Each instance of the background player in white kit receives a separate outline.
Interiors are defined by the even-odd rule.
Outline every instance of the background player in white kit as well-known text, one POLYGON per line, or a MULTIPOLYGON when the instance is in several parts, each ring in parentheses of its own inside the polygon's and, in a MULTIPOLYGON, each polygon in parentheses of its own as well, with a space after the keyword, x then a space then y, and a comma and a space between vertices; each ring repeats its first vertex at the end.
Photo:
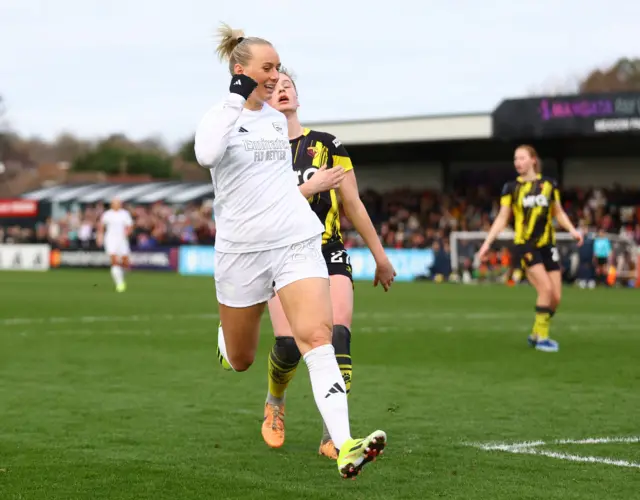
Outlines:
POLYGON ((133 221, 129 212, 123 208, 120 199, 113 199, 111 203, 111 208, 102 214, 98 228, 96 240, 98 247, 104 246, 105 251, 109 256, 111 260, 111 273, 117 292, 124 292, 126 289, 126 284, 124 278, 124 269, 128 269, 130 264, 129 260, 130 252, 129 237, 133 226, 133 221))
POLYGON ((232 77, 227 97, 204 116, 196 131, 195 152, 199 163, 210 169, 215 197, 213 206, 217 224, 215 267, 216 290, 222 327, 218 340, 220 352, 232 369, 242 371, 248 369, 255 359, 259 336, 260 320, 267 302, 277 291, 297 345, 308 367, 314 398, 339 453, 336 461, 342 477, 355 477, 365 464, 374 460, 386 445, 386 433, 377 430, 366 438, 356 440, 351 437, 345 385, 339 369, 331 342, 333 321, 327 267, 321 252, 321 238, 324 228, 299 190, 293 170, 286 117, 268 105, 279 77, 280 58, 270 42, 260 38, 244 38, 242 32, 223 24, 218 52, 220 57, 228 60, 232 77))

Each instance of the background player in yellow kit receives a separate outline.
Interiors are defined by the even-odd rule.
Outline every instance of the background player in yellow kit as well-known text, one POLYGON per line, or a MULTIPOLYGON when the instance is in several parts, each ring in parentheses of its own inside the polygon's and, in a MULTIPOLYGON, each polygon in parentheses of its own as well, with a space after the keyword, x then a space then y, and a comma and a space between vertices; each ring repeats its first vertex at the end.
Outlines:
POLYGON ((550 321, 558 308, 561 298, 562 279, 559 254, 556 246, 556 238, 553 217, 581 246, 583 239, 581 233, 577 231, 562 207, 559 190, 555 180, 542 175, 540 158, 534 148, 524 144, 515 150, 514 159, 515 169, 519 175, 516 180, 505 184, 501 197, 501 209, 478 253, 480 260, 488 253, 494 240, 506 226, 512 213, 514 217, 515 244, 514 263, 518 259, 526 270, 527 279, 537 291, 535 322, 531 334, 528 338, 529 345, 543 352, 556 352, 560 349, 557 342, 549 338, 550 321))

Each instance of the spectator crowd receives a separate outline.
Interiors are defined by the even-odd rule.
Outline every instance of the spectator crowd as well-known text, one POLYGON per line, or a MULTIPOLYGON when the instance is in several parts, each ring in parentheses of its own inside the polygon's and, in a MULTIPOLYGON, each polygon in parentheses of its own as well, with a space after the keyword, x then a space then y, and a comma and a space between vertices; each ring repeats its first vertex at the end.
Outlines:
MULTIPOLYGON (((134 225, 130 238, 131 247, 135 249, 150 249, 160 247, 194 244, 213 244, 215 240, 215 223, 212 217, 211 202, 178 207, 159 203, 147 206, 124 205, 130 212, 134 221, 134 225)), ((101 216, 108 207, 100 203, 83 207, 71 206, 61 217, 50 217, 44 222, 36 223, 34 227, 25 227, 15 226, 4 228, 0 227, 0 242, 11 243, 47 243, 57 249, 96 249, 96 235, 101 216)))
MULTIPOLYGON (((458 245, 458 262, 454 267, 451 261, 449 236, 452 231, 487 231, 499 210, 498 194, 485 186, 469 186, 447 193, 431 191, 397 190, 384 193, 365 191, 360 195, 386 248, 432 248, 435 255, 434 269, 429 274, 447 279, 455 267, 468 272, 478 279, 495 279, 511 267, 511 259, 507 243, 497 246, 484 262, 474 262, 474 256, 482 240, 461 241, 458 245)), ((617 189, 567 190, 563 191, 563 203, 567 212, 583 232, 594 236, 582 250, 559 245, 566 269, 574 269, 575 277, 588 260, 596 271, 600 262, 601 272, 605 272, 602 258, 629 272, 633 270, 634 260, 631 255, 625 255, 627 247, 612 244, 607 256, 595 255, 593 242, 604 233, 619 235, 623 239, 640 244, 640 191, 617 189)), ((125 207, 131 212, 135 224, 131 237, 132 248, 145 249, 167 246, 197 244, 206 245, 215 243, 216 230, 210 200, 201 203, 184 206, 171 206, 161 203, 143 206, 130 205, 125 207)), ((95 249, 96 230, 101 215, 106 208, 102 203, 83 207, 72 206, 62 215, 37 224, 33 227, 3 227, 0 218, 0 243, 47 243, 59 249, 95 249)), ((341 214, 341 225, 346 248, 362 247, 364 243, 347 218, 341 214)), ((604 246, 596 245, 599 251, 604 246)))

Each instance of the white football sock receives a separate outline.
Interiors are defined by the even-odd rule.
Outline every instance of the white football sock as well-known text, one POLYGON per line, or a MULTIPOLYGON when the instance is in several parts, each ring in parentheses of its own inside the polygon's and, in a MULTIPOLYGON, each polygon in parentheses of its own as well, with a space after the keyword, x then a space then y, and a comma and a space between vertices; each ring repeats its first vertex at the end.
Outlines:
POLYGON ((124 281, 124 275, 123 270, 121 266, 116 265, 111 267, 111 273, 113 280, 116 285, 116 286, 120 286, 124 281))
POLYGON ((335 355, 335 349, 330 343, 313 349, 303 356, 308 368, 314 396, 317 406, 326 425, 336 448, 340 449, 345 442, 351 438, 347 398, 345 385, 335 355))
POLYGON ((229 361, 226 348, 222 326, 219 326, 218 333, 218 347, 220 352, 231 368, 235 371, 235 370, 229 361))

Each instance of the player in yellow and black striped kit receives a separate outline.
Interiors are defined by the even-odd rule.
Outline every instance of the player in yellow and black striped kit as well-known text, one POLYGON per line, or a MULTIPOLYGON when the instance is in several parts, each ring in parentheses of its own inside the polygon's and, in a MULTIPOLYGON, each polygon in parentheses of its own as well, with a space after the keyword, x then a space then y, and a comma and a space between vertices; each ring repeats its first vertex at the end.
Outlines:
POLYGON ((583 239, 581 233, 577 231, 562 207, 559 190, 556 181, 541 174, 541 162, 534 148, 524 144, 515 150, 514 163, 519 178, 504 185, 500 201, 501 209, 477 255, 481 260, 490 249, 492 243, 508 223, 512 214, 514 219, 514 266, 519 261, 526 271, 527 279, 537 291, 536 316, 532 332, 528 338, 529 345, 542 352, 558 352, 559 346, 557 342, 549 338, 550 321, 559 306, 561 295, 562 278, 553 220, 554 216, 561 227, 568 231, 581 246, 583 239))
MULTIPOLYGON (((298 102, 297 90, 291 75, 281 70, 280 78, 269 104, 286 115, 293 159, 293 167, 301 193, 307 198, 313 209, 325 226, 322 243, 322 251, 328 267, 333 313, 333 345, 348 395, 351 387, 352 362, 350 349, 353 308, 353 289, 351 265, 343 243, 340 227, 340 205, 371 251, 376 263, 374 285, 381 284, 386 291, 391 286, 396 273, 385 253, 376 231, 360 198, 351 160, 345 148, 336 137, 330 134, 302 127, 297 116, 298 102)), ((292 335, 291 329, 277 295, 269 303, 269 311, 276 338, 269 355, 268 366, 268 390, 262 432, 264 440, 270 447, 277 448, 284 444, 285 436, 284 422, 285 392, 296 371, 301 355, 292 335)), ((338 453, 325 426, 319 450, 320 454, 335 459, 338 453)))
POLYGON ((322 250, 329 269, 330 275, 342 275, 352 280, 350 263, 344 246, 340 229, 340 207, 336 190, 344 178, 345 174, 353 170, 352 162, 344 146, 331 134, 303 128, 300 136, 291 140, 293 163, 293 168, 298 180, 299 186, 308 183, 319 170, 325 171, 337 167, 334 172, 327 172, 331 183, 319 186, 320 190, 331 186, 328 190, 312 194, 302 189, 303 194, 309 194, 308 200, 313 210, 324 224, 325 230, 322 236, 322 250))

